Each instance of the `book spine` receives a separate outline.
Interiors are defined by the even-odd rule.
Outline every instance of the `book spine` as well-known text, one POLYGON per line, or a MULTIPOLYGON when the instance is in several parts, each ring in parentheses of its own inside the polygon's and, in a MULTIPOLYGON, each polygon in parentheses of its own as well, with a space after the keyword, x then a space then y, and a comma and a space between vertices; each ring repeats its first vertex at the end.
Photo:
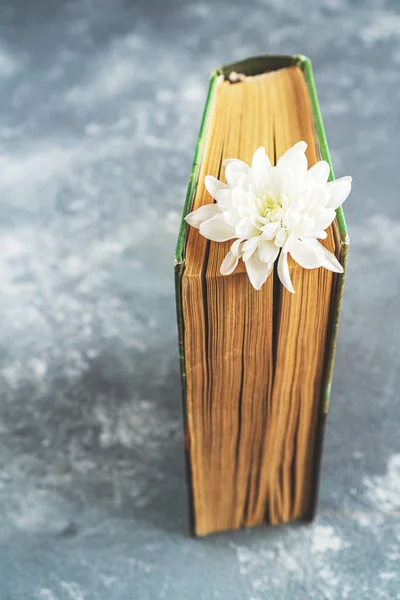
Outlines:
MULTIPOLYGON (((329 330, 325 353, 325 363, 319 412, 314 460, 312 495, 309 514, 304 518, 311 521, 315 518, 318 502, 322 459, 326 422, 329 405, 338 331, 340 314, 344 290, 346 273, 349 241, 346 223, 342 207, 338 207, 336 215, 336 220, 339 232, 339 242, 341 246, 339 261, 343 267, 343 274, 337 275, 331 304, 329 330)), ((303 71, 309 92, 314 121, 314 125, 319 147, 321 159, 329 163, 330 170, 330 180, 334 180, 334 172, 331 160, 321 113, 311 63, 310 59, 298 54, 298 65, 303 71)))
POLYGON ((184 259, 184 253, 187 229, 187 224, 185 220, 186 215, 190 212, 196 191, 201 161, 203 153, 206 132, 208 120, 214 96, 216 85, 221 74, 221 70, 217 69, 211 73, 207 98, 203 114, 191 172, 184 205, 182 217, 179 230, 175 254, 175 263, 182 263, 184 259))
POLYGON ((190 437, 187 420, 185 355, 184 348, 184 326, 182 304, 182 292, 181 281, 184 270, 185 246, 187 227, 185 216, 190 212, 196 191, 204 147, 204 143, 208 120, 214 96, 216 85, 221 73, 217 68, 211 75, 207 98, 202 119, 186 196, 175 254, 174 268, 176 308, 178 339, 178 349, 180 366, 182 397, 182 405, 186 475, 188 506, 189 528, 191 535, 195 536, 194 505, 190 451, 190 437))
POLYGON ((190 534, 195 536, 194 509, 194 505, 192 481, 192 475, 190 459, 190 440, 187 422, 186 389, 186 377, 184 347, 184 329, 182 305, 181 280, 183 271, 183 264, 175 262, 175 284, 176 306, 178 337, 178 349, 180 368, 181 380, 182 408, 185 458, 185 467, 188 503, 188 523, 190 534))

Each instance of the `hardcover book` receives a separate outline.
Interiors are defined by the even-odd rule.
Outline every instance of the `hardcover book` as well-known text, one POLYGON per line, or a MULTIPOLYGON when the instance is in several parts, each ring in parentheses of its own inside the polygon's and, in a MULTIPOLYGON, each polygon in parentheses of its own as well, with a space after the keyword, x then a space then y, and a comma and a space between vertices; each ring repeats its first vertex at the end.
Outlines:
MULTIPOLYGON (((223 180, 225 159, 236 158, 250 164, 254 151, 263 145, 272 165, 292 146, 303 139, 308 145, 306 155, 310 167, 322 159, 329 164, 331 181, 334 176, 323 126, 310 62, 304 55, 256 57, 216 69, 212 75, 184 208, 175 257, 176 298, 182 382, 186 456, 191 528, 193 534, 201 536, 218 531, 258 525, 284 523, 294 519, 311 520, 315 516, 325 422, 329 402, 339 315, 344 285, 344 275, 322 268, 303 268, 289 257, 288 268, 296 293, 292 294, 281 284, 275 270, 260 289, 253 289, 241 260, 230 276, 221 275, 220 266, 229 249, 230 242, 217 243, 206 239, 184 221, 187 214, 212 201, 204 183, 207 174, 223 180)), ((343 211, 339 205, 334 222, 327 228, 323 246, 333 254, 345 270, 347 261, 348 237, 343 211)))

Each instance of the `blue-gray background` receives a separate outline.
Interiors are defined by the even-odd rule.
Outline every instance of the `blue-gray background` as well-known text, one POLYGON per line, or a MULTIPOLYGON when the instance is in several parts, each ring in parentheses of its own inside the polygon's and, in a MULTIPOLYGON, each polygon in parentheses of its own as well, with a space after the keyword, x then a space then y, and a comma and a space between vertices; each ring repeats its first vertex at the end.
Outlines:
POLYGON ((92 0, 74 1, 0 2, 0 579, 0 600, 279 600, 400 598, 400 506, 399 365, 400 205, 399 127, 400 3, 381 0, 216 1, 212 2, 92 0), (352 243, 323 469, 319 515, 315 524, 223 534, 196 541, 186 535, 186 509, 172 267, 177 230, 210 72, 216 65, 263 52, 308 54, 312 59, 336 175, 353 174, 355 188, 345 207, 352 243))

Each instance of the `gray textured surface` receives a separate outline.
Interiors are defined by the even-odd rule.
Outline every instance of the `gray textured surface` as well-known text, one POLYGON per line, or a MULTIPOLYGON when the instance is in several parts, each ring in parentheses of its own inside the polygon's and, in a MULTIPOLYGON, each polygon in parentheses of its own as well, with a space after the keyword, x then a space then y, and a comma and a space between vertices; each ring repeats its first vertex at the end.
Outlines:
POLYGON ((297 1, 289 9, 280 1, 197 3, 93 0, 60 2, 19 0, 0 4, 0 150, 1 154, 0 223, 0 600, 276 600, 400 598, 400 493, 399 388, 400 324, 398 315, 400 278, 399 127, 400 7, 396 1, 297 1), (197 541, 187 536, 179 386, 172 273, 173 249, 206 90, 208 72, 218 64, 262 52, 301 52, 312 57, 320 99, 337 175, 352 174, 356 183, 345 210, 353 239, 324 459, 319 517, 316 524, 224 534, 197 541))

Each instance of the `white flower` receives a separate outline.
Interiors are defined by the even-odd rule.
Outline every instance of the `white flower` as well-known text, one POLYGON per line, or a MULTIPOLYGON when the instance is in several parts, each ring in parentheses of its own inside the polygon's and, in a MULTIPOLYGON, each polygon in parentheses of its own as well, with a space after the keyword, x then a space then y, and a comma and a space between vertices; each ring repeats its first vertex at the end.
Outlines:
POLYGON ((272 167, 263 147, 258 148, 254 154, 251 167, 238 159, 227 159, 224 164, 227 184, 211 176, 205 176, 205 186, 217 203, 205 205, 187 215, 186 220, 191 226, 199 228, 201 235, 210 240, 220 242, 235 239, 220 268, 222 275, 228 275, 234 271, 241 257, 244 262, 251 283, 258 291, 271 273, 279 255, 277 270, 281 282, 290 292, 294 292, 288 268, 288 253, 302 268, 311 269, 321 267, 340 273, 344 271, 336 257, 317 240, 327 238, 326 230, 335 218, 335 210, 344 202, 351 190, 351 177, 344 177, 328 183, 329 164, 321 160, 308 170, 307 159, 305 155, 307 144, 302 140, 288 150, 278 161, 277 165, 272 167))

